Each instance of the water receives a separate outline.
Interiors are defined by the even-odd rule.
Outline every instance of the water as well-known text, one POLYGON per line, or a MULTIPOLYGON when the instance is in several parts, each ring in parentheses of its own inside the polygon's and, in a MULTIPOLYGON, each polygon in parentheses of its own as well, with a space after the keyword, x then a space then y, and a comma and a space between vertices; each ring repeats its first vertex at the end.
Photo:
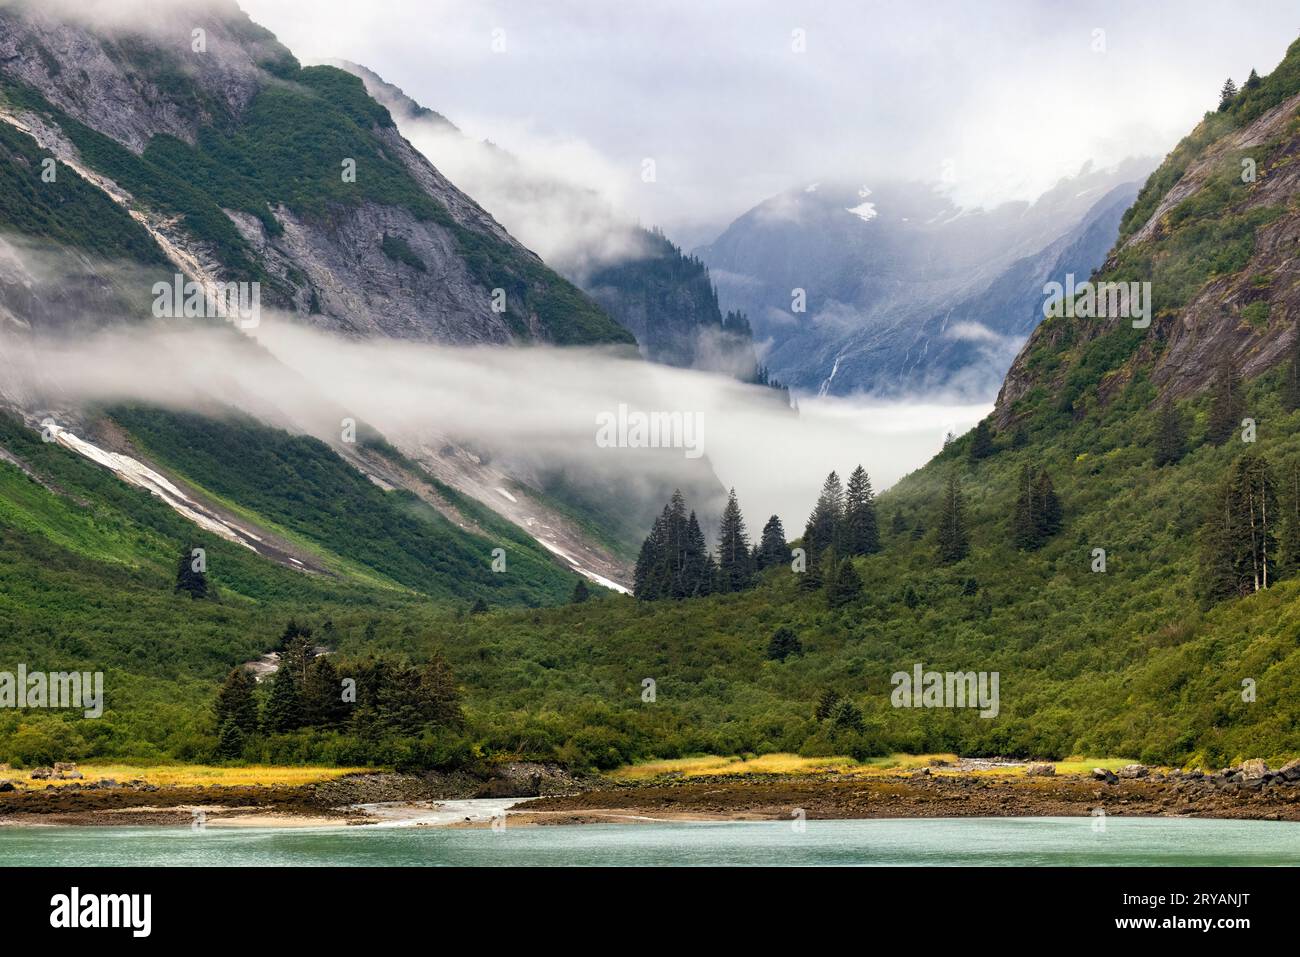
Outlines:
POLYGON ((0 827, 0 866, 31 865, 259 866, 266 865, 488 866, 639 865, 995 865, 1300 865, 1300 823, 1111 817, 1099 833, 1089 818, 1005 818, 809 821, 801 833, 789 822, 663 823, 461 829, 375 826, 292 829, 210 827, 198 834, 186 827, 0 827))

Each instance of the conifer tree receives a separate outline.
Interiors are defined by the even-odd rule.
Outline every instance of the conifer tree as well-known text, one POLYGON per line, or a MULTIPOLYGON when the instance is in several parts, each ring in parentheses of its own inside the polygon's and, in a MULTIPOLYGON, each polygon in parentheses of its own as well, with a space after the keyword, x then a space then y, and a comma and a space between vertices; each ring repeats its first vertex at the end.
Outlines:
POLYGON ((718 591, 725 593, 738 592, 751 586, 753 579, 752 557, 745 523, 733 487, 722 515, 719 532, 718 565, 718 591))
POLYGON ((971 441, 968 447, 968 457, 973 463, 993 454, 994 449, 991 429, 986 420, 981 420, 973 431, 971 441))
POLYGON ((707 544, 694 511, 691 511, 688 517, 680 578, 674 592, 675 597, 693 597, 706 595, 712 593, 717 576, 717 568, 713 558, 707 550, 707 544))
POLYGON ((1155 427, 1153 463, 1157 467, 1175 464, 1181 460, 1186 450, 1186 428, 1183 416, 1167 395, 1159 405, 1155 427))
POLYGON ((1038 519, 1035 513, 1034 484, 1033 468, 1025 464, 1020 471, 1017 497, 1013 519, 1013 543, 1017 549, 1031 550, 1037 547, 1038 541, 1037 531, 1038 519))
POLYGON ((302 726, 304 717, 301 692, 291 668, 280 667, 271 678, 271 688, 262 719, 262 725, 268 733, 281 733, 294 730, 302 726))
POLYGON ((896 536, 904 533, 907 529, 906 520, 901 511, 896 510, 893 514, 891 520, 891 533, 896 536))
POLYGON ((584 579, 579 579, 575 585, 574 589, 571 596, 571 603, 577 604, 584 603, 590 598, 590 591, 584 579))
POLYGON ((790 551, 781 520, 777 515, 772 515, 763 528, 760 542, 756 551, 756 569, 761 570, 785 564, 790 558, 790 551))
POLYGON ((1205 597, 1211 601, 1251 593, 1271 586, 1275 582, 1278 554, 1277 537, 1280 515, 1278 507, 1276 481, 1268 460, 1252 448, 1238 459, 1213 492, 1211 510, 1202 531, 1202 587, 1205 597))
POLYGON ((1256 70, 1252 68, 1247 80, 1243 85, 1243 90, 1253 90, 1258 88, 1263 83, 1256 70))
POLYGON ((1237 87, 1232 79, 1228 78, 1222 88, 1220 95, 1219 112, 1224 112, 1231 106, 1238 93, 1237 87))
POLYGON ((1049 472, 1043 468, 1038 470, 1035 476, 1033 488, 1036 518, 1036 529, 1040 546, 1060 530, 1063 516, 1061 504, 1055 491, 1049 472))
POLYGON ((860 597, 863 589, 862 580, 852 560, 846 557, 839 564, 833 585, 827 589, 827 598, 828 606, 832 608, 839 608, 851 604, 860 597))
POLYGON ((1282 511, 1281 532, 1278 547, 1278 559, 1276 567, 1277 578, 1290 577, 1300 570, 1300 462, 1293 460, 1284 471, 1284 477, 1279 490, 1279 505, 1282 511))
POLYGON ((325 654, 314 658, 308 666, 302 692, 303 719, 305 725, 317 727, 336 727, 344 723, 350 710, 349 704, 342 699, 342 682, 336 668, 325 654))
POLYGON ((256 703, 254 697, 255 680, 245 667, 239 666, 231 670, 218 692, 214 708, 214 713, 218 730, 228 725, 234 725, 244 736, 256 733, 258 720, 256 703))
POLYGON ((1016 547, 1023 550, 1037 549, 1046 543, 1050 537, 1060 530, 1062 518, 1062 508, 1047 469, 1036 469, 1025 465, 1020 472, 1018 493, 1013 520, 1013 541, 1016 547))
POLYGON ((942 563, 949 564, 959 561, 968 555, 969 541, 965 524, 964 507, 957 475, 954 471, 950 476, 944 494, 937 526, 938 544, 938 558, 942 563))
POLYGON ((801 655, 803 650, 801 641, 792 629, 782 626, 775 631, 769 643, 766 654, 767 658, 771 660, 784 661, 792 655, 801 655))
POLYGON ((655 521, 649 534, 642 544, 634 570, 634 596, 642 600, 654 600, 665 597, 663 590, 664 570, 666 566, 666 528, 664 516, 660 515, 655 521))
POLYGON ((1212 395, 1207 428, 1207 440, 1216 445, 1221 445, 1233 435, 1240 424, 1244 410, 1244 401, 1239 375, 1231 358, 1226 358, 1219 364, 1212 388, 1212 395))
POLYGON ((209 597, 209 590, 205 572, 194 555, 199 546, 190 546, 179 558, 174 591, 177 593, 186 592, 194 599, 203 599, 209 597))
POLYGON ((836 544, 844 513, 844 495, 839 476, 832 470, 825 481, 821 493, 807 522, 803 537, 803 546, 807 554, 809 565, 819 558, 824 551, 836 544))
POLYGON ((458 727, 465 723, 461 705, 461 693, 450 665, 440 651, 435 653, 420 671, 420 699, 426 723, 439 727, 446 726, 458 727))
POLYGON ((880 539, 873 491, 869 477, 860 464, 852 472, 846 488, 843 526, 842 547, 847 554, 856 556, 872 554, 880 550, 880 539))
POLYGON ((242 755, 247 741, 247 735, 241 730, 239 726, 231 722, 227 722, 219 727, 217 753, 223 757, 232 758, 237 758, 242 755))
POLYGON ((820 694, 814 712, 815 720, 822 721, 828 719, 834 711, 841 699, 839 692, 830 688, 826 688, 820 694))

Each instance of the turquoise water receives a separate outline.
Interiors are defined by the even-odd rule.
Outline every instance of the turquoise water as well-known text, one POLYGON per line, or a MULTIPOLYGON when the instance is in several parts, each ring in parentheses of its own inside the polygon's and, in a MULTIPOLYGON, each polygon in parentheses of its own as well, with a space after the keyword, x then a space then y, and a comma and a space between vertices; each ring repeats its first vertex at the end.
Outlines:
POLYGON ((477 829, 354 827, 300 830, 256 828, 224 829, 93 827, 0 828, 0 866, 212 865, 545 866, 582 865, 1001 865, 1300 865, 1300 823, 1111 817, 1101 833, 1089 818, 1017 818, 809 821, 801 832, 788 822, 618 824, 477 829))

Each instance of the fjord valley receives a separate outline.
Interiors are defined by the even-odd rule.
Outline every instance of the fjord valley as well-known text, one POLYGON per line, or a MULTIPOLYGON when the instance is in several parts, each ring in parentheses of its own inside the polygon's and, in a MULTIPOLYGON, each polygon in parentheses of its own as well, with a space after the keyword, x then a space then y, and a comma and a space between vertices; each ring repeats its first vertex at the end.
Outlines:
MULTIPOLYGON (((205 780, 236 805, 268 800, 299 815, 410 798, 548 796, 535 806, 575 821, 643 786, 648 807, 672 803, 653 788, 725 777, 772 782, 826 817, 991 813, 1085 814, 1098 780, 1141 812, 1294 818, 1294 761, 1300 750, 1300 273, 1300 42, 1273 68, 1225 91, 1163 161, 1084 170, 1032 204, 960 216, 950 202, 892 185, 866 197, 827 187, 791 193, 780 217, 746 214, 693 255, 660 230, 612 219, 600 241, 545 248, 535 197, 598 213, 506 151, 478 142, 362 65, 308 65, 232 3, 168 4, 146 23, 95 19, 21 2, 0 9, 0 672, 101 674, 103 709, 0 706, 0 816, 160 807, 181 815, 205 780), (832 474, 790 481, 805 507, 772 513, 765 479, 801 466, 781 441, 811 420, 814 399, 871 387, 891 396, 899 369, 930 386, 1000 387, 991 412, 884 491, 872 487, 889 449, 863 448, 846 422, 832 474), (243 323, 158 306, 154 290, 182 278, 207 288, 257 282, 260 312, 243 323), (1149 289, 1143 316, 1073 308, 1044 317, 1045 285, 1067 277, 1149 289), (819 309, 851 303, 879 321, 831 327, 772 312, 802 280, 776 268, 827 270, 819 309), (623 412, 659 407, 693 418, 697 398, 712 410, 688 440, 641 447, 623 412), (733 429, 749 441, 753 467, 725 475, 710 443, 733 429), (1001 338, 992 352, 945 334, 954 315, 1001 338), (69 765, 141 775, 136 788, 100 787, 69 765), (998 774, 996 802, 943 774, 998 774), (997 253, 975 260, 976 234, 999 236, 997 253), (439 149, 464 168, 463 184, 438 165, 439 149)), ((754 811, 747 798, 726 797, 719 814, 754 811)), ((769 794, 755 803, 769 817, 790 803, 769 794)))

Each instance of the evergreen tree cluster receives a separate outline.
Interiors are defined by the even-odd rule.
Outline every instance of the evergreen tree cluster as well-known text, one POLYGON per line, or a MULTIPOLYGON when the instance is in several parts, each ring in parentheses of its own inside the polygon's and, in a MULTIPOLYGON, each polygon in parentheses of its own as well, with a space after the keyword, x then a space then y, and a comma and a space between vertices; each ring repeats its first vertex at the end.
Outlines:
MULTIPOLYGON (((1264 455, 1251 449, 1238 458, 1213 492, 1210 511, 1202 531, 1202 585, 1205 598, 1211 602, 1256 592, 1271 586, 1277 579, 1280 554, 1278 534, 1283 525, 1283 511, 1279 508, 1277 481, 1270 462, 1264 455)), ((1294 527, 1286 533, 1294 548, 1294 527)))
POLYGON ((1062 508, 1047 469, 1025 465, 1020 474, 1018 495, 1013 516, 1013 539, 1016 547, 1023 550, 1034 550, 1043 546, 1051 536, 1060 530, 1062 519, 1062 508))
POLYGON ((257 734, 284 734, 307 728, 341 730, 363 737, 414 737, 425 731, 460 726, 463 722, 459 690, 450 666, 439 653, 419 667, 373 658, 360 662, 336 666, 328 655, 318 654, 312 642, 312 630, 290 621, 281 639, 280 666, 270 680, 259 712, 256 680, 245 666, 233 668, 220 688, 214 707, 221 756, 238 757, 257 734), (355 695, 344 695, 347 687, 353 687, 355 695))
POLYGON ((847 487, 843 487, 837 473, 833 471, 827 476, 815 506, 807 521, 803 537, 803 544, 810 568, 820 560, 829 548, 842 557, 870 555, 881 550, 873 487, 865 470, 859 465, 851 473, 847 487))
MULTIPOLYGON (((752 544, 733 488, 721 517, 716 555, 710 553, 695 512, 689 510, 680 491, 675 492, 642 544, 634 572, 634 595, 644 600, 677 599, 717 593, 734 593, 753 587, 760 572, 789 563, 792 556, 781 519, 773 514, 764 525, 758 542, 752 544)), ((846 489, 835 472, 830 473, 805 528, 803 540, 807 573, 800 585, 817 589, 841 581, 838 589, 827 589, 832 605, 846 603, 861 592, 861 580, 850 558, 880 551, 880 539, 873 488, 866 472, 860 465, 852 472, 846 489)))

